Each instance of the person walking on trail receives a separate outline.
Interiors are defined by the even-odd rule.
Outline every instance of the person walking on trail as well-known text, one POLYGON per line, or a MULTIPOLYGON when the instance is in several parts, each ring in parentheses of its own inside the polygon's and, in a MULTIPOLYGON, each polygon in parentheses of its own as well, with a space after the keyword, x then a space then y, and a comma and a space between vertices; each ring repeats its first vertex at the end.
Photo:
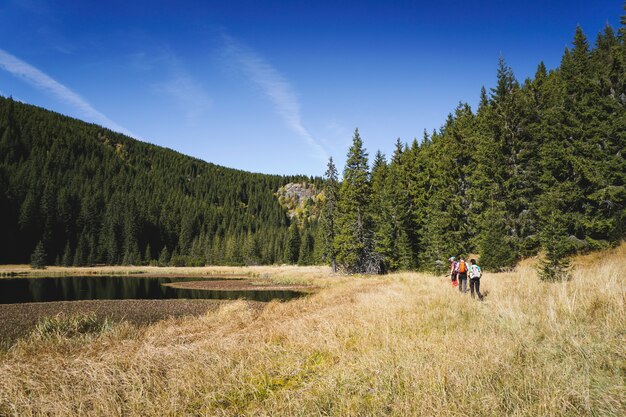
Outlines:
POLYGON ((475 259, 471 259, 470 262, 471 264, 469 268, 470 286, 470 290, 472 298, 475 297, 474 293, 475 291, 478 297, 480 301, 484 298, 480 292, 480 279, 482 275, 482 271, 479 265, 477 265, 475 259))
POLYGON ((463 293, 467 293, 467 280, 468 266, 463 257, 461 256, 457 265, 456 270, 458 274, 457 277, 458 277, 459 291, 463 293))
POLYGON ((450 264, 450 268, 451 282, 453 287, 457 285, 458 285, 457 276, 457 262, 456 262, 454 257, 450 257, 449 260, 450 264))

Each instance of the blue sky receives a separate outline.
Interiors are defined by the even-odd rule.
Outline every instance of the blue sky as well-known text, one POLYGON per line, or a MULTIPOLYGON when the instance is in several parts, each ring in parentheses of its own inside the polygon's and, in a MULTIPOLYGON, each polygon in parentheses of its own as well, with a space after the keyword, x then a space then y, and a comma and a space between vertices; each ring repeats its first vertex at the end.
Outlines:
POLYGON ((481 86, 494 87, 497 62, 501 54, 520 80, 532 75, 542 59, 549 69, 557 66, 565 47, 571 44, 576 24, 580 24, 592 43, 607 22, 617 28, 624 4, 621 0, 561 1, 367 1, 181 1, 1 0, 0 5, 0 94, 111 128, 137 138, 225 166, 262 173, 323 175, 328 157, 332 155, 341 171, 355 126, 359 129, 371 157, 379 149, 389 156, 398 137, 407 142, 439 127, 461 100, 475 107, 481 86))

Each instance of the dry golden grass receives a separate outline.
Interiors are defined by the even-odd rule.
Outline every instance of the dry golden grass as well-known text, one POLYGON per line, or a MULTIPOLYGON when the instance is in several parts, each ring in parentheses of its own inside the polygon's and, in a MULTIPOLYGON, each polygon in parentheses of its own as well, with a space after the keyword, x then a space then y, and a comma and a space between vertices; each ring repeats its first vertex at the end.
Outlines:
POLYGON ((314 295, 287 303, 271 302, 260 314, 252 312, 243 302, 234 302, 204 316, 168 320, 142 328, 124 324, 109 326, 105 332, 74 337, 32 335, 0 355, 0 415, 104 415, 108 416, 283 415, 294 416, 327 415, 523 416, 552 415, 626 415, 626 325, 624 281, 626 246, 607 254, 578 259, 573 281, 554 284, 540 282, 531 266, 526 264, 510 273, 484 275, 481 289, 489 294, 482 303, 458 293, 445 278, 413 273, 400 273, 382 277, 330 277, 327 269, 253 268, 259 278, 320 283, 323 289, 314 295))
POLYGON ((51 266, 44 269, 33 269, 28 265, 0 265, 0 278, 19 277, 81 276, 98 275, 129 275, 190 276, 221 276, 230 277, 241 276, 264 279, 269 277, 274 282, 288 284, 306 284, 315 281, 316 284, 325 283, 328 278, 332 278, 330 267, 314 266, 295 266, 291 265, 275 266, 252 266, 242 267, 220 266, 192 267, 168 267, 146 266, 105 266, 83 267, 69 267, 51 266))

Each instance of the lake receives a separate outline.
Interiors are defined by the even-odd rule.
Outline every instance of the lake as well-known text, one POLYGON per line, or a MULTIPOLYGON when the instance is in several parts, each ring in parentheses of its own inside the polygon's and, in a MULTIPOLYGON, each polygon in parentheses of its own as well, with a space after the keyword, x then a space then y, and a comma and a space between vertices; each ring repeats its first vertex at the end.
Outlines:
POLYGON ((303 292, 289 290, 255 289, 230 289, 226 290, 214 289, 201 289, 175 288, 171 286, 163 285, 177 282, 221 280, 225 278, 200 278, 112 276, 74 276, 68 277, 33 278, 18 278, 0 279, 0 304, 61 301, 137 299, 245 299, 255 301, 287 300, 303 296, 303 292))

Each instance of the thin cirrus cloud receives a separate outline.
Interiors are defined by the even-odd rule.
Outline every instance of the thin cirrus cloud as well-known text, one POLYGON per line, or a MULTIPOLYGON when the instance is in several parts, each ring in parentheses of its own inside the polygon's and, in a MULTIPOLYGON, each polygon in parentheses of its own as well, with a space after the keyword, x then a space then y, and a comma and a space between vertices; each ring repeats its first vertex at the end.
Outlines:
POLYGON ((202 89, 194 79, 186 75, 178 75, 168 80, 154 85, 154 89, 156 93, 169 95, 177 101, 185 111, 185 115, 189 121, 195 121, 208 109, 212 106, 212 100, 204 93, 202 89))
POLYGON ((135 61, 135 65, 139 65, 139 69, 150 71, 153 70, 157 62, 163 67, 168 69, 169 76, 166 80, 152 84, 153 91, 157 94, 163 94, 172 97, 179 106, 184 109, 186 118, 191 122, 197 122, 202 114, 208 110, 213 106, 213 102, 197 79, 191 76, 177 57, 169 51, 166 50, 152 58, 152 62, 143 54, 137 54, 135 61))
POLYGON ((127 56, 130 69, 143 74, 149 74, 146 78, 158 80, 149 84, 150 92, 158 96, 167 96, 182 109, 188 122, 195 123, 202 121, 200 117, 213 107, 213 100, 206 92, 201 82, 191 75, 177 55, 166 46, 161 46, 152 50, 137 52, 127 56))
POLYGON ((300 106, 296 96, 291 86, 280 74, 275 68, 254 51, 229 36, 223 35, 225 55, 229 61, 239 67, 250 80, 260 87, 273 104, 277 112, 283 120, 288 128, 302 138, 313 151, 315 156, 322 161, 326 161, 328 155, 324 148, 308 131, 303 125, 300 110, 300 106))
POLYGON ((38 69, 14 56, 1 49, 0 50, 0 68, 15 76, 20 78, 37 88, 51 94, 57 98, 71 105, 83 114, 82 115, 115 131, 120 132, 129 136, 138 137, 127 129, 119 125, 100 112, 76 93, 67 87, 52 78, 38 69))

